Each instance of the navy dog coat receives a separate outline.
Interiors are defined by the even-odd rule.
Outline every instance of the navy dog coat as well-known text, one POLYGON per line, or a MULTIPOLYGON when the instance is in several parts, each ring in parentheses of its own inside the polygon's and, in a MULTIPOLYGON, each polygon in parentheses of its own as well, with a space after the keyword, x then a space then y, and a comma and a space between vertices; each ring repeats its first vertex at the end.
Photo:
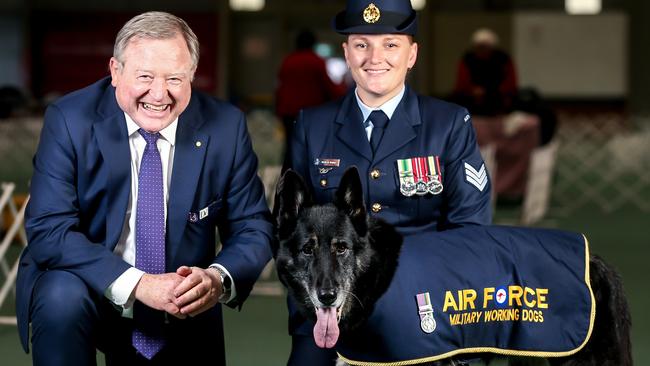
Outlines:
POLYGON ((589 280, 589 253, 587 239, 581 234, 553 230, 491 226, 475 226, 440 232, 431 232, 405 236, 397 270, 388 290, 378 301, 369 319, 360 329, 340 339, 337 346, 340 358, 353 365, 408 365, 434 361, 460 354, 487 352, 505 355, 551 357, 564 357, 577 352, 586 344, 592 331, 595 314, 595 303, 589 280))

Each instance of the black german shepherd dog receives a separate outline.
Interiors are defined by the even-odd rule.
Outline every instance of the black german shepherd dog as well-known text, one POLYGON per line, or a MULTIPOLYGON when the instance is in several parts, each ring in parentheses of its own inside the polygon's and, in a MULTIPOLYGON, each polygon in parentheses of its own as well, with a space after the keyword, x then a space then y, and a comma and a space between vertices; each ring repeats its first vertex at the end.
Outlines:
MULTIPOLYGON (((277 269, 280 279, 287 288, 304 316, 315 321, 314 338, 319 347, 333 348, 341 333, 349 334, 369 317, 377 300, 387 289, 395 272, 402 244, 402 236, 385 221, 367 216, 361 184, 356 168, 350 168, 344 173, 333 202, 325 205, 314 205, 302 179, 298 174, 290 170, 285 173, 278 184, 275 213, 278 227, 277 269)), ((597 313, 593 332, 587 345, 571 357, 548 359, 553 366, 588 365, 632 366, 630 335, 631 318, 619 275, 599 258, 592 255, 590 266, 591 283, 596 301, 597 313)), ((433 364, 437 365, 456 365, 454 360, 443 360, 433 364)))

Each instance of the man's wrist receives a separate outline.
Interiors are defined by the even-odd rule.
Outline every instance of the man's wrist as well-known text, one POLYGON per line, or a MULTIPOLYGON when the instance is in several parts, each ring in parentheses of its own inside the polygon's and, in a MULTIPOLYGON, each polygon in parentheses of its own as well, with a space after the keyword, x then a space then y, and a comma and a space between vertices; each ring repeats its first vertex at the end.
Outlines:
POLYGON ((115 305, 125 308, 130 308, 134 302, 135 296, 136 288, 141 279, 144 274, 144 272, 134 267, 128 269, 121 275, 109 286, 105 292, 105 296, 115 305))
POLYGON ((208 269, 212 270, 220 277, 222 291, 219 297, 218 301, 222 303, 226 303, 230 300, 232 292, 232 280, 229 274, 219 266, 211 265, 208 269))

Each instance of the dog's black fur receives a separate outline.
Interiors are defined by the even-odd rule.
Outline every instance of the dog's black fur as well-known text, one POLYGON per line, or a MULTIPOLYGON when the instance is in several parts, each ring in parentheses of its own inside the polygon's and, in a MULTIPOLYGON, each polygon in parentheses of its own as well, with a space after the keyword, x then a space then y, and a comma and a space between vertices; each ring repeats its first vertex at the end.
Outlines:
MULTIPOLYGON (((393 227, 384 221, 367 215, 363 199, 362 187, 356 168, 350 168, 344 173, 332 204, 314 205, 301 177, 291 170, 287 171, 280 180, 276 196, 276 218, 278 227, 279 245, 276 257, 279 277, 296 301, 302 314, 309 319, 314 319, 316 307, 337 307, 340 316, 339 327, 342 334, 349 334, 369 317, 378 298, 386 291, 395 272, 403 238, 393 227)), ((550 364, 554 366, 598 365, 632 366, 630 334, 631 318, 619 275, 599 257, 592 255, 590 267, 591 284, 595 296, 597 313, 593 332, 589 341, 583 349, 571 357, 549 359, 550 364)), ((433 363, 436 365, 455 365, 454 360, 433 363)))
POLYGON ((279 207, 276 216, 278 227, 279 245, 276 258, 279 277, 299 305, 301 313, 309 319, 315 319, 315 306, 342 306, 339 326, 342 332, 350 331, 363 322, 372 311, 373 305, 388 287, 396 269, 402 239, 393 227, 381 220, 368 220, 358 175, 346 174, 341 181, 341 185, 332 204, 314 206, 301 178, 292 171, 287 171, 279 183, 276 203, 279 207))

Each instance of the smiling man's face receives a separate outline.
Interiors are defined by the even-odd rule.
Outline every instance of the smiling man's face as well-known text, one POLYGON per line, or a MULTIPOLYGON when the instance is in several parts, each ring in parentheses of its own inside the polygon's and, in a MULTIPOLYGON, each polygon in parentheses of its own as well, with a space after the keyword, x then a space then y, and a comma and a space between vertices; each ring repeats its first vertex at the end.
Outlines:
POLYGON ((135 38, 130 40, 121 57, 122 63, 115 58, 111 58, 110 65, 112 84, 116 89, 116 98, 120 108, 130 116, 140 127, 149 132, 157 132, 163 129, 173 122, 185 109, 189 103, 191 95, 191 83, 195 69, 191 59, 190 52, 184 39, 180 34, 173 38, 165 39, 153 39, 135 38))
POLYGON ((385 34, 373 35, 351 34, 343 45, 346 61, 351 71, 351 74, 357 85, 357 91, 359 96, 364 103, 371 107, 379 106, 400 92, 405 82, 407 72, 415 64, 417 57, 417 44, 409 36, 400 34, 385 34))

